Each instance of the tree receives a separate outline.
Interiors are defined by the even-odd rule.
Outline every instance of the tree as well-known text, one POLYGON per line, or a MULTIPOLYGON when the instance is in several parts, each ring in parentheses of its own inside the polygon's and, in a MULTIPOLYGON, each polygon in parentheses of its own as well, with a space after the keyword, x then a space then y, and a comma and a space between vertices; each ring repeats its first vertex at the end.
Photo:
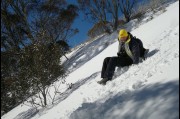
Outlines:
POLYGON ((106 7, 107 11, 111 14, 114 22, 113 29, 116 30, 117 30, 118 25, 118 21, 119 7, 119 3, 118 2, 120 1, 116 0, 108 0, 104 1, 106 2, 106 7))
POLYGON ((28 13, 26 10, 26 6, 32 2, 34 1, 32 0, 32 1, 14 0, 2 0, 1 5, 1 17, 2 15, 1 22, 2 25, 1 30, 1 37, 3 37, 7 40, 3 41, 2 41, 6 46, 6 50, 8 45, 10 49, 11 48, 19 49, 22 47, 20 46, 25 46, 25 39, 26 41, 29 40, 34 41, 32 33, 30 30, 30 26, 28 22, 28 13))
POLYGON ((133 8, 137 2, 137 0, 119 0, 119 4, 121 4, 119 6, 121 7, 119 7, 125 18, 126 22, 129 22, 131 18, 132 14, 133 8))
MULTIPOLYGON (((105 32, 110 34, 111 32, 109 30, 110 28, 106 30, 108 31, 105 31, 104 27, 104 23, 101 22, 97 23, 88 31, 88 36, 92 38, 98 36, 100 34, 104 33, 105 32)), ((107 27, 108 22, 105 23, 106 25, 107 27)))
POLYGON ((60 62, 59 58, 60 58, 62 54, 60 52, 59 48, 57 44, 53 44, 50 46, 45 45, 47 44, 42 44, 41 43, 32 45, 31 46, 24 49, 21 54, 21 59, 22 59, 19 63, 21 67, 21 71, 19 71, 19 76, 23 78, 22 79, 26 80, 30 80, 29 84, 31 85, 31 93, 34 94, 38 92, 43 96, 41 106, 45 107, 47 104, 47 100, 48 86, 55 81, 57 81, 59 77, 63 77, 65 76, 65 72, 63 68, 60 64, 60 62))
POLYGON ((99 22, 103 23, 104 29, 106 29, 105 27, 107 20, 107 14, 108 16, 106 9, 106 3, 105 1, 107 0, 77 0, 79 7, 84 14, 85 15, 85 19, 95 24, 99 22))
POLYGON ((64 54, 68 52, 70 48, 68 44, 64 41, 62 40, 60 40, 55 43, 57 43, 59 47, 62 52, 62 53, 66 58, 68 60, 67 56, 64 54))
POLYGON ((86 16, 87 20, 92 21, 93 21, 94 24, 99 23, 103 23, 104 27, 104 29, 107 29, 106 22, 108 22, 108 19, 112 19, 113 23, 113 30, 117 30, 118 26, 118 20, 120 12, 121 11, 124 15, 127 22, 129 22, 132 12, 132 10, 137 0, 77 0, 80 8, 86 16))
POLYGON ((1 72, 2 83, 1 88, 5 92, 1 93, 1 99, 3 100, 2 109, 6 112, 13 108, 16 105, 27 99, 29 97, 37 93, 41 93, 43 97, 43 101, 40 106, 46 106, 47 104, 46 95, 50 84, 62 77, 62 78, 66 75, 63 66, 61 65, 60 58, 63 54, 63 52, 60 47, 56 42, 61 40, 65 42, 71 37, 76 34, 78 30, 72 28, 72 24, 78 15, 78 8, 75 6, 66 4, 65 0, 1 0, 1 25, 2 23, 1 32, 1 41, 3 48, 1 57, 2 61, 1 72))

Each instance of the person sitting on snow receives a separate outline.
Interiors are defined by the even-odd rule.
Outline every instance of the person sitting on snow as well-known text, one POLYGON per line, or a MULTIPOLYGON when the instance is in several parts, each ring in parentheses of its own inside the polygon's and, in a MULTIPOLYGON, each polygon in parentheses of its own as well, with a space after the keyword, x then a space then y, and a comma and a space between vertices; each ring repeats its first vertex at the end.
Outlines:
POLYGON ((121 29, 119 32, 118 40, 119 42, 119 46, 117 56, 113 57, 109 57, 105 58, 103 64, 101 74, 101 78, 104 78, 100 81, 97 82, 100 84, 105 85, 107 81, 113 80, 112 79, 116 66, 120 67, 129 66, 133 64, 138 64, 139 62, 140 56, 143 59, 145 59, 146 55, 147 54, 149 50, 144 48, 141 40, 135 37, 133 37, 133 35, 125 30, 126 29, 121 29))

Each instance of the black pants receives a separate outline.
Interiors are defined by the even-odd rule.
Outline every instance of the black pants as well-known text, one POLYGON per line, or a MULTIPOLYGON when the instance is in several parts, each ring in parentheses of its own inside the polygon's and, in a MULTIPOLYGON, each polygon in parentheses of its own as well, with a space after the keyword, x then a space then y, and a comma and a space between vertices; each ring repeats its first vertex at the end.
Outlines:
POLYGON ((129 66, 129 65, 133 64, 133 61, 128 57, 126 58, 122 57, 107 57, 106 59, 105 57, 103 64, 101 74, 101 78, 111 78, 113 77, 116 66, 119 67, 129 66))

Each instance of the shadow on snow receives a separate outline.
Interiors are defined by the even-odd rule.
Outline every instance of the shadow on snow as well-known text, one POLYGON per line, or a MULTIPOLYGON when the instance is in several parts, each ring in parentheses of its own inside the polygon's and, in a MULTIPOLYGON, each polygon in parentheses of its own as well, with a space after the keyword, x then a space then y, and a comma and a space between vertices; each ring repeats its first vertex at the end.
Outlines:
POLYGON ((111 97, 106 101, 103 103, 98 102, 98 101, 94 103, 86 103, 82 104, 82 107, 78 108, 75 112, 71 114, 70 119, 123 119, 158 119, 178 119, 179 117, 179 84, 178 80, 174 81, 173 81, 161 84, 162 83, 151 84, 153 85, 148 85, 135 91, 130 91, 128 90, 123 93, 124 94, 120 93, 113 97, 111 97))

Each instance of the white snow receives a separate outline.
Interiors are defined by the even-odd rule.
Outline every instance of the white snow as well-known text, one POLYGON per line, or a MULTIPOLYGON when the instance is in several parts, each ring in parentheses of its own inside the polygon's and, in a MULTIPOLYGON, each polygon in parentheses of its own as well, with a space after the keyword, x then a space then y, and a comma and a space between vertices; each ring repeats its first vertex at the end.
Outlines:
MULTIPOLYGON (((114 80, 110 81, 104 86, 98 84, 97 81, 101 80, 100 76, 103 60, 107 57, 116 56, 118 46, 117 37, 117 33, 114 33, 109 36, 105 35, 81 48, 68 55, 71 62, 66 63, 64 59, 63 61, 71 70, 70 74, 66 78, 66 83, 72 83, 73 85, 71 89, 67 90, 67 86, 62 84, 59 89, 65 95, 59 95, 54 106, 49 106, 45 109, 40 109, 37 113, 34 109, 23 104, 18 106, 0 118, 5 119, 57 119, 178 119, 179 117, 179 65, 179 0, 166 8, 165 12, 146 23, 134 29, 131 33, 142 40, 145 48, 149 48, 150 50, 148 57, 145 61, 137 65, 116 70, 114 80)), ((51 93, 54 92, 52 88, 51 93)), ((60 83, 60 81, 55 83, 60 83)))

